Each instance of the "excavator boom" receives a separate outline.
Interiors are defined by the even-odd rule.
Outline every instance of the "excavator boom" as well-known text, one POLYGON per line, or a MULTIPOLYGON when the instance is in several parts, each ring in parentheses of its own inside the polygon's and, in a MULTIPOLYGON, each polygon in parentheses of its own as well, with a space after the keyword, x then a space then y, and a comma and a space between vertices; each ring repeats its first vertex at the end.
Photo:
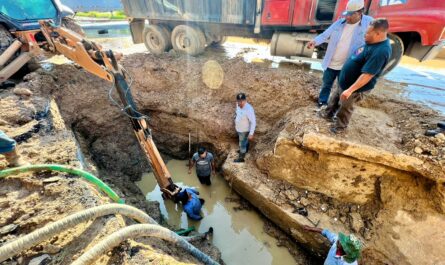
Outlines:
POLYGON ((18 38, 4 53, 0 55, 0 63, 7 62, 18 49, 25 47, 25 51, 19 56, 0 71, 0 82, 4 81, 17 71, 34 56, 44 51, 63 55, 79 65, 89 72, 109 82, 113 83, 122 105, 122 109, 129 118, 138 141, 152 167, 153 172, 165 198, 176 200, 176 196, 181 189, 173 183, 171 175, 164 162, 152 138, 151 130, 148 126, 148 117, 139 112, 133 99, 127 79, 129 78, 128 74, 118 62, 122 55, 109 50, 105 51, 97 44, 86 39, 75 32, 63 27, 57 26, 50 20, 41 20, 39 22, 45 41, 38 42, 34 37, 37 32, 18 32, 14 35, 18 38))

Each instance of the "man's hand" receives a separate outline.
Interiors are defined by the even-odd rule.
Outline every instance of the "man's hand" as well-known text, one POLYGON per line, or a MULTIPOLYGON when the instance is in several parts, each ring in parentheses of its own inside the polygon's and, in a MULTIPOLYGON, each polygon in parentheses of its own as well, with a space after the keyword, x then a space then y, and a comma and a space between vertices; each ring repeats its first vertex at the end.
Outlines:
POLYGON ((322 231, 322 229, 320 228, 307 226, 305 225, 302 227, 307 231, 316 232, 321 233, 322 231))
POLYGON ((249 135, 248 138, 249 141, 252 141, 254 139, 254 135, 249 135))
POLYGON ((311 41, 307 44, 307 48, 309 49, 313 49, 314 48, 316 43, 315 42, 313 39, 312 41, 311 41))
POLYGON ((189 169, 188 172, 189 176, 192 172, 191 169, 189 169))
POLYGON ((348 89, 344 91, 343 92, 341 95, 340 98, 341 101, 345 101, 351 96, 352 92, 348 89))

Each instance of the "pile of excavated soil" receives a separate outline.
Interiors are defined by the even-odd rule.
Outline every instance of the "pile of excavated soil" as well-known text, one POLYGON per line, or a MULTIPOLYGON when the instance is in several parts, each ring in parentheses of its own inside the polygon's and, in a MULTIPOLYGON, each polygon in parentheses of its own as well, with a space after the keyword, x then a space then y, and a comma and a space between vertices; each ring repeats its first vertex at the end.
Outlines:
MULTIPOLYGON (((80 156, 81 150, 72 131, 66 125, 52 94, 59 87, 56 81, 65 78, 40 70, 26 76, 15 88, 0 90, 1 109, 0 114, 0 129, 18 142, 18 149, 25 160, 33 164, 60 164, 78 167, 85 166, 106 182, 111 176, 102 177, 102 171, 97 169, 90 155, 80 156)), ((25 173, 0 179, 0 245, 27 234, 50 223, 81 210, 112 202, 108 197, 98 191, 95 187, 74 175, 54 172, 42 172, 40 173, 25 173)), ((1 264, 27 264, 32 261, 37 264, 70 264, 83 253, 110 234, 135 222, 118 215, 101 217, 89 222, 80 224, 15 256, 1 264)), ((172 264, 199 263, 195 258, 173 245, 158 239, 144 238, 136 240, 128 240, 96 261, 95 264, 145 264, 149 261, 158 264, 172 264)), ((158 221, 162 221, 158 203, 147 202, 138 189, 130 185, 118 186, 125 180, 119 180, 112 188, 121 196, 127 198, 127 202, 145 211, 158 221)), ((216 259, 220 259, 220 252, 206 240, 193 243, 216 259)), ((0 170, 7 166, 5 159, 0 155, 0 170)), ((86 145, 85 140, 78 135, 81 147, 86 145)), ((129 134, 132 139, 131 128, 123 128, 129 134)), ((68 67, 69 71, 76 72, 76 68, 68 67)), ((80 73, 87 79, 91 77, 80 73)))
MULTIPOLYGON (((174 157, 187 158, 189 135, 193 145, 205 144, 216 154, 225 176, 237 191, 283 230, 314 254, 324 255, 327 248, 326 241, 319 236, 303 232, 302 225, 311 225, 309 220, 298 214, 298 208, 306 208, 311 221, 320 221, 319 226, 357 235, 366 243, 362 262, 369 264, 383 263, 390 264, 433 264, 445 259, 440 248, 444 233, 432 227, 444 225, 445 193, 443 168, 445 143, 443 137, 429 138, 422 136, 425 129, 440 118, 435 112, 413 104, 378 95, 378 88, 358 106, 347 132, 339 135, 329 134, 329 122, 317 117, 315 107, 320 81, 316 76, 290 67, 274 69, 246 63, 238 58, 228 60, 210 55, 193 58, 168 54, 157 57, 146 54, 135 54, 126 57, 122 63, 133 78, 132 92, 141 112, 148 114, 155 141, 162 152, 174 157), (236 93, 243 91, 256 111, 258 125, 254 143, 248 155, 246 164, 236 165, 231 162, 237 149, 237 141, 233 126, 236 93), (202 66, 210 59, 218 61, 224 72, 224 79, 220 89, 208 89, 202 81, 202 66)), ((69 65, 55 67, 51 73, 32 76, 31 81, 41 84, 39 89, 55 96, 65 122, 75 133, 87 158, 95 162, 100 175, 113 187, 119 187, 122 196, 135 205, 143 204, 144 198, 133 182, 149 167, 130 129, 129 121, 109 98, 111 85, 69 65)), ((111 97, 118 99, 116 93, 112 91, 111 97)))

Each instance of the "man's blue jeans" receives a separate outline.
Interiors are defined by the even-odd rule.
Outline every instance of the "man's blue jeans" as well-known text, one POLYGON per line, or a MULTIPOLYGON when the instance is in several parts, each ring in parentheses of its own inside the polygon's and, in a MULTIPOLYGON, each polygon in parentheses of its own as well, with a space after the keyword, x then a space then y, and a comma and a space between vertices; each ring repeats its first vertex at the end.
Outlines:
POLYGON ((249 132, 238 132, 239 139, 239 143, 240 153, 243 154, 247 153, 248 145, 249 141, 248 140, 249 132))
POLYGON ((335 70, 328 68, 324 71, 323 76, 323 82, 319 96, 319 101, 318 99, 319 104, 327 105, 328 103, 329 96, 331 92, 331 89, 334 83, 340 72, 340 70, 335 70))

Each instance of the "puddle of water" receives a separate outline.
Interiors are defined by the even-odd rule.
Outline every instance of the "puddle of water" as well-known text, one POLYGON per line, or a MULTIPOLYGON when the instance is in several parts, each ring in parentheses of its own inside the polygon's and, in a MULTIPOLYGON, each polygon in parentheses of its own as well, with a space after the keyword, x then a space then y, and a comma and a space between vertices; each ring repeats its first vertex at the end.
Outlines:
POLYGON ((164 201, 161 196, 161 192, 155 180, 153 174, 145 174, 140 182, 136 183, 146 196, 147 200, 154 200, 160 203, 161 211, 169 225, 179 228, 186 228, 194 226, 198 232, 206 232, 209 227, 214 227, 213 243, 221 250, 223 259, 226 264, 295 264, 295 261, 286 248, 276 247, 277 240, 264 232, 263 227, 264 223, 259 214, 255 211, 236 211, 232 208, 237 206, 237 204, 225 201, 227 197, 238 197, 230 188, 222 176, 216 176, 212 177, 212 185, 209 187, 200 184, 195 173, 188 175, 186 161, 174 160, 170 160, 167 165, 172 175, 174 180, 179 186, 186 187, 195 187, 200 193, 200 197, 206 201, 202 210, 203 219, 199 222, 188 219, 180 204, 176 205, 170 200, 164 201))

